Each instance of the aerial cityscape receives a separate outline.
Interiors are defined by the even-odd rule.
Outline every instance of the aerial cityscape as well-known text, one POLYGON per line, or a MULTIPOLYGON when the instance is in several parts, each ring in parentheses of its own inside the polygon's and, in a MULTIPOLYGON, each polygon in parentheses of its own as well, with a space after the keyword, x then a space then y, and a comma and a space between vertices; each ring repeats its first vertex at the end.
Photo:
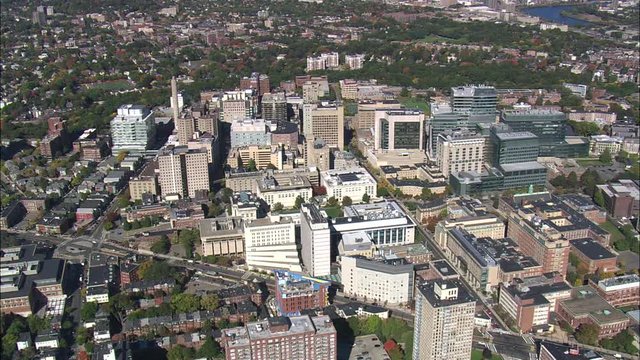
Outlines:
POLYGON ((640 346, 640 9, 639 0, 92 0, 0 1, 0 359, 85 360, 593 360, 638 359, 640 346))

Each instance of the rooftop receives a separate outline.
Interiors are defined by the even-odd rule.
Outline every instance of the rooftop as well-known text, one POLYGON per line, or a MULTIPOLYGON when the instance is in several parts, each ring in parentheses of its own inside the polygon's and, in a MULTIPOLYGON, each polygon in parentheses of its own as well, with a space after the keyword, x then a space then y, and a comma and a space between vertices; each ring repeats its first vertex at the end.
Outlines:
POLYGON ((601 360, 604 358, 597 353, 591 350, 585 349, 574 348, 570 346, 567 346, 560 344, 543 341, 540 346, 540 352, 544 348, 549 353, 557 360, 601 360))
POLYGON ((570 240, 571 245, 590 259, 593 260, 597 260, 615 258, 617 257, 596 241, 592 239, 586 238, 581 239, 570 240))
POLYGON ((349 360, 386 360, 390 359, 387 353, 384 349, 383 345, 379 338, 374 333, 369 335, 364 335, 356 337, 350 353, 349 360))
POLYGON ((562 300, 560 304, 571 314, 575 317, 580 317, 589 316, 599 325, 624 321, 628 321, 628 318, 619 310, 615 308, 599 295, 595 291, 591 286, 582 286, 573 288, 571 298, 566 300, 562 300))
POLYGON ((458 305, 473 302, 475 303, 476 299, 459 280, 432 280, 418 286, 418 289, 426 299, 430 303, 432 307, 445 307, 458 305), (438 291, 437 287, 448 289, 457 289, 457 296, 452 298, 442 299, 435 293, 438 291))
POLYGON ((599 281, 597 286, 606 291, 609 290, 615 290, 616 287, 622 287, 622 286, 626 287, 630 286, 640 287, 640 277, 636 274, 627 275, 619 276, 599 281))
POLYGON ((283 298, 288 298, 302 296, 307 296, 318 291, 323 287, 329 288, 330 282, 328 281, 309 277, 299 273, 292 272, 281 270, 275 270, 274 272, 277 290, 283 298))
POLYGON ((322 172, 322 177, 324 181, 330 186, 336 186, 356 184, 376 184, 375 180, 367 170, 363 168, 354 168, 346 170, 330 170, 322 172))
POLYGON ((236 217, 220 217, 216 218, 202 219, 199 224, 200 236, 202 239, 212 237, 223 237, 233 235, 242 234, 243 230, 243 222, 242 218, 236 217))

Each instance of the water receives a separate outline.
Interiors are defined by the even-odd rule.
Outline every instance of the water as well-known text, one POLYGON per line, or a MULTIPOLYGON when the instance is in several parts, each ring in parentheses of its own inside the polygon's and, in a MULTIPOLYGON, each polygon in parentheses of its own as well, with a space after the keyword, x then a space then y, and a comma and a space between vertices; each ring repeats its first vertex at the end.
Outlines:
POLYGON ((538 17, 545 21, 569 25, 570 26, 586 26, 590 24, 589 22, 583 20, 567 17, 560 13, 563 11, 570 10, 576 6, 568 5, 563 5, 559 6, 540 7, 530 8, 525 8, 521 11, 527 14, 538 17))

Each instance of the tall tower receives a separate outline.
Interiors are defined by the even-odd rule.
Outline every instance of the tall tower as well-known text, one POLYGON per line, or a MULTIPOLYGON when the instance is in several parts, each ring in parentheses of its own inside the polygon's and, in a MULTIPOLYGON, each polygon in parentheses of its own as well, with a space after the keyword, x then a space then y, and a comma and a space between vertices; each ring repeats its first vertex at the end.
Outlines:
POLYGON ((177 88, 177 84, 175 76, 173 76, 171 80, 171 86, 172 98, 171 105, 173 112, 173 118, 176 122, 179 116, 179 109, 177 88))
POLYGON ((476 300, 459 280, 438 280, 431 281, 419 286, 416 295, 416 312, 414 326, 414 337, 413 360, 466 360, 471 358, 472 342, 474 323, 475 306, 476 300))

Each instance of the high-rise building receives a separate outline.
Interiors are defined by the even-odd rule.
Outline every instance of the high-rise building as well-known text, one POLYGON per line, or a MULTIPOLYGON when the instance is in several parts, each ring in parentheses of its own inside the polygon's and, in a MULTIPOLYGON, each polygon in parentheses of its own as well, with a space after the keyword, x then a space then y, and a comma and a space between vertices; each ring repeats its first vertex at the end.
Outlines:
POLYGON ((468 119, 470 124, 481 123, 491 123, 496 122, 497 94, 495 88, 491 86, 479 85, 473 85, 469 86, 452 87, 451 103, 453 111, 468 119))
POLYGON ((285 121, 288 119, 287 114, 287 104, 286 97, 284 92, 278 92, 274 93, 265 93, 262 98, 261 109, 262 117, 265 121, 270 122, 274 122, 285 121))
POLYGON ((173 116, 173 120, 175 121, 179 118, 180 108, 181 110, 183 104, 180 104, 177 88, 177 84, 175 76, 174 75, 171 79, 171 94, 170 103, 172 110, 173 116))
POLYGON ((429 281, 417 287, 415 310, 413 360, 468 360, 471 356, 475 308, 476 300, 459 280, 437 280, 429 281))
POLYGON ((262 96, 270 91, 270 81, 268 75, 264 74, 260 74, 255 72, 249 77, 243 77, 240 81, 240 90, 246 90, 251 89, 256 91, 259 96, 262 96))
POLYGON ((306 71, 324 70, 326 67, 326 63, 324 58, 320 56, 315 57, 313 56, 309 56, 311 57, 307 57, 306 64, 306 71))
POLYGON ((254 145, 259 146, 271 145, 271 137, 269 125, 276 126, 271 124, 262 119, 241 119, 232 121, 230 136, 231 147, 235 148, 254 145))
POLYGON ((389 100, 387 101, 360 101, 358 104, 358 109, 357 113, 353 122, 353 127, 356 129, 373 129, 375 125, 375 116, 376 112, 380 109, 397 109, 401 107, 400 103, 395 100, 389 100))
POLYGON ((448 178, 451 173, 455 173, 467 171, 472 171, 481 172, 483 165, 483 160, 485 142, 483 137, 476 134, 465 129, 458 129, 454 131, 448 130, 438 136, 436 162, 445 177, 448 178))
POLYGON ((353 256, 345 256, 340 259, 341 267, 341 275, 344 288, 344 292, 346 296, 362 298, 366 301, 373 301, 378 303, 401 304, 406 304, 413 299, 415 273, 413 264, 408 263, 404 258, 396 258, 391 259, 379 258, 369 259, 358 255, 353 256))
POLYGON ((337 68, 339 65, 339 54, 336 52, 332 52, 330 53, 324 53, 320 55, 323 60, 325 61, 325 65, 327 69, 337 68))
POLYGON ((245 326, 222 330, 222 343, 225 350, 226 360, 284 359, 293 360, 303 360, 314 359, 337 360, 337 332, 328 316, 310 317, 306 315, 291 317, 271 317, 266 320, 249 323, 245 326))
POLYGON ((310 103, 317 102, 320 97, 324 96, 324 92, 321 89, 321 85, 317 82, 311 81, 307 81, 302 85, 303 93, 303 101, 306 103, 310 103))
POLYGON ((306 138, 319 138, 325 141, 330 147, 344 149, 344 109, 341 104, 333 102, 323 102, 314 104, 305 104, 303 111, 303 131, 306 138))
POLYGON ((330 268, 331 258, 331 244, 330 231, 328 221, 320 212, 317 206, 312 204, 304 204, 301 206, 300 229, 302 262, 307 272, 312 276, 327 276, 331 274, 330 268))
POLYGON ((130 151, 144 151, 150 147, 154 142, 156 129, 155 124, 155 118, 153 112, 141 105, 126 104, 119 107, 117 111, 117 115, 111 120, 112 148, 113 153, 123 150, 130 151))
POLYGON ((267 270, 282 269, 300 272, 301 268, 297 250, 295 225, 291 217, 285 217, 273 216, 270 217, 244 222, 246 264, 251 269, 258 269, 267 270))
POLYGON ((422 150, 424 143, 424 113, 418 110, 392 109, 375 110, 375 128, 374 132, 375 140, 374 149, 389 150, 422 150))
POLYGON ((218 152, 219 140, 218 138, 210 133, 203 133, 195 132, 193 138, 187 142, 187 148, 190 150, 202 150, 206 151, 209 164, 214 164, 218 162, 219 156, 218 152))
POLYGON ((208 153, 203 150, 190 150, 184 146, 164 148, 158 155, 159 171, 159 183, 163 196, 178 195, 181 197, 195 197, 197 191, 210 191, 208 153))
POLYGON ((174 121, 175 126, 177 133, 179 145, 187 145, 188 141, 192 138, 193 134, 196 130, 195 129, 195 119, 191 117, 177 117, 174 121))
POLYGON ((320 171, 326 171, 331 169, 330 165, 331 161, 330 154, 331 154, 330 149, 322 139, 316 139, 312 141, 311 139, 307 139, 306 146, 306 154, 305 152, 307 166, 312 167, 316 167, 320 171))
POLYGON ((565 140, 566 132, 565 126, 567 122, 566 114, 555 110, 548 110, 533 109, 529 110, 504 110, 501 114, 500 120, 511 128, 515 132, 530 132, 537 136, 540 146, 539 156, 556 156, 557 148, 561 147, 566 144, 565 140))
POLYGON ((257 100, 254 94, 254 90, 248 89, 250 90, 228 91, 221 95, 221 105, 222 111, 221 116, 221 120, 228 123, 238 120, 243 120, 247 118, 254 118, 257 111, 257 100))
POLYGON ((492 148, 491 154, 493 155, 492 161, 494 166, 509 164, 528 162, 537 160, 540 147, 537 136, 530 132, 526 131, 522 132, 500 131, 496 128, 492 128, 490 132, 490 140, 492 148))
POLYGON ((290 316, 294 316, 299 315, 303 310, 322 309, 328 305, 328 291, 331 283, 328 281, 314 278, 298 273, 279 270, 274 270, 275 280, 275 302, 279 315, 290 316))

